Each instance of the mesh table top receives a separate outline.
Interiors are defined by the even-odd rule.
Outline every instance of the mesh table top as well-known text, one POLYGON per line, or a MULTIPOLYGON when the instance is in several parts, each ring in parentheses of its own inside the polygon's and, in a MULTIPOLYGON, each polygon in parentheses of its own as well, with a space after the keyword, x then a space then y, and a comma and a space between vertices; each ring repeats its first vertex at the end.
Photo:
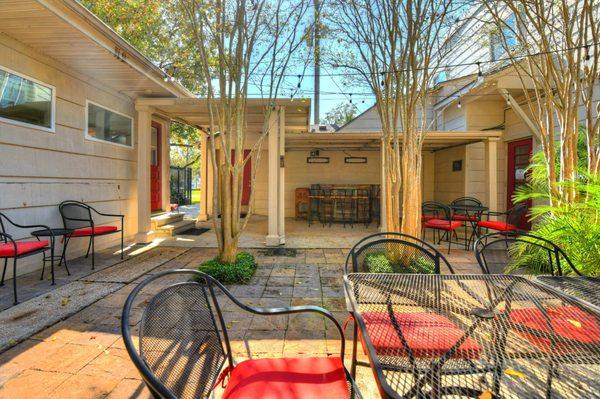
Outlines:
POLYGON ((541 282, 568 295, 578 298, 593 305, 600 308, 600 278, 596 277, 580 276, 537 276, 536 279, 541 282))
POLYGON ((499 275, 420 275, 356 273, 345 276, 345 288, 381 392, 390 397, 492 397, 515 398, 548 397, 565 398, 598 397, 600 391, 600 313, 581 305, 578 301, 521 276, 499 275))

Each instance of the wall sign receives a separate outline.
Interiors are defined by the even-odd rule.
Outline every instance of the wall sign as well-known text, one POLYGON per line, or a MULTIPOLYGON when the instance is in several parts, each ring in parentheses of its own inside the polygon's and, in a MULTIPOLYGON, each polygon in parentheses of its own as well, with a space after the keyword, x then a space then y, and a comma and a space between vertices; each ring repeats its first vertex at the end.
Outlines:
POLYGON ((461 171, 462 169, 462 160, 456 160, 452 162, 452 171, 461 171))
POLYGON ((307 163, 318 163, 325 164, 329 163, 330 158, 328 157, 316 157, 312 156, 314 157, 307 157, 307 163))
POLYGON ((365 157, 345 157, 344 161, 348 164, 366 164, 367 162, 367 158, 365 157))

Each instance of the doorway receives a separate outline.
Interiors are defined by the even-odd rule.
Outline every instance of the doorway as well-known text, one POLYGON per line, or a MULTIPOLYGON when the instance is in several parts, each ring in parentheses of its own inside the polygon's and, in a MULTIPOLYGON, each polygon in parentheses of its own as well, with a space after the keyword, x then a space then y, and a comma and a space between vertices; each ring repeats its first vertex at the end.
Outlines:
MULTIPOLYGON (((242 191, 241 206, 248 206, 249 204, 251 189, 251 178, 252 168, 251 164, 252 160, 251 157, 245 164, 243 174, 242 191)), ((245 160, 248 157, 251 151, 250 149, 246 149, 243 151, 245 160)), ((231 150, 231 160, 233 164, 235 161, 235 150, 231 150)))
POLYGON ((162 199, 161 164, 161 150, 162 126, 158 123, 152 121, 151 132, 151 154, 150 177, 150 189, 151 211, 158 211, 162 210, 162 199))
MULTIPOLYGON (((533 142, 531 136, 530 138, 509 142, 507 154, 508 158, 508 172, 507 203, 508 210, 514 206, 513 199, 514 192, 528 183, 528 169, 531 159, 533 142)), ((518 227, 524 229, 530 229, 530 224, 524 215, 518 227)), ((527 207, 531 207, 530 200, 527 207)))

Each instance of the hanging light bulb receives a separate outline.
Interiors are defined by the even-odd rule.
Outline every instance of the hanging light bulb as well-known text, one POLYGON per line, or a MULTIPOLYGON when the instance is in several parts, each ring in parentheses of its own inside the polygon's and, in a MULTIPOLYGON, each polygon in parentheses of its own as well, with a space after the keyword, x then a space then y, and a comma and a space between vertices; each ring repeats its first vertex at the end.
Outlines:
POLYGON ((506 102, 508 107, 511 107, 511 103, 510 98, 511 97, 507 98, 507 102, 506 102))
POLYGON ((479 62, 477 62, 478 73, 477 84, 482 84, 484 80, 483 74, 481 68, 481 63, 479 62))
POLYGON ((457 104, 457 108, 460 108, 458 109, 462 108, 462 105, 460 99, 459 99, 457 104))

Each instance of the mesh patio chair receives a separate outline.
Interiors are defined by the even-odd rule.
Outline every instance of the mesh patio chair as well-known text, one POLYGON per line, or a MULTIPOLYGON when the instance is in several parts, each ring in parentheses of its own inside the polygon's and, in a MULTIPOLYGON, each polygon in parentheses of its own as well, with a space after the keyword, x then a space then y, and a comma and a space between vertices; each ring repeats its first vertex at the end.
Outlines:
POLYGON ((516 258, 521 257, 523 253, 528 254, 537 253, 533 260, 538 273, 556 276, 571 274, 581 275, 569 258, 559 246, 546 239, 520 231, 512 232, 498 232, 485 235, 476 240, 473 247, 475 256, 483 274, 502 274, 506 273, 523 274, 525 270, 517 269, 512 266, 516 258), (521 244, 523 252, 517 252, 515 244, 521 244))
POLYGON ((95 267, 95 237, 118 233, 121 235, 121 259, 123 259, 124 235, 124 215, 116 214, 109 214, 100 212, 91 206, 81 202, 75 201, 64 201, 59 206, 59 211, 63 220, 64 228, 73 230, 74 231, 65 237, 65 252, 69 242, 73 238, 89 238, 88 248, 85 256, 87 259, 91 250, 92 260, 92 271, 95 267), (98 226, 93 216, 98 216, 120 218, 120 230, 118 226, 106 225, 98 226))
MULTIPOLYGON (((345 266, 345 273, 393 273, 416 274, 440 274, 442 264, 446 267, 450 273, 454 274, 453 268, 442 254, 430 244, 415 237, 399 233, 384 232, 368 236, 359 241, 348 254, 345 266)), ((441 340, 436 338, 439 326, 454 331, 459 329, 455 323, 445 317, 419 312, 411 312, 393 311, 393 317, 382 303, 382 311, 362 313, 371 341, 378 352, 388 352, 393 348, 401 348, 407 354, 411 353, 409 364, 404 364, 408 368, 419 368, 417 361, 419 351, 450 349, 456 343, 448 340, 440 347, 441 340), (430 342, 411 335, 415 330, 399 331, 400 327, 417 323, 420 328, 432 331, 430 342)), ((344 324, 344 330, 350 321, 353 321, 354 329, 351 375, 355 375, 357 360, 357 344, 359 337, 364 350, 365 346, 363 338, 359 333, 353 313, 349 307, 349 316, 344 324)), ((431 299, 433 304, 436 300, 436 292, 431 299)), ((405 292, 400 294, 409 296, 414 293, 405 292)), ((354 292, 356 298, 361 292, 354 292)))
POLYGON ((438 232, 438 238, 437 243, 439 244, 442 240, 446 239, 448 243, 448 253, 450 253, 452 240, 454 236, 458 242, 456 230, 463 225, 462 221, 458 221, 452 220, 452 213, 450 207, 442 203, 431 201, 427 201, 422 204, 422 237, 425 237, 425 233, 427 229, 433 230, 433 239, 435 243, 435 232, 438 232), (442 236, 441 232, 445 233, 442 236))
POLYGON ((485 227, 486 231, 493 230, 501 232, 513 232, 519 230, 519 225, 528 210, 528 205, 524 203, 521 203, 514 206, 505 212, 494 212, 492 211, 486 212, 486 220, 480 220, 477 224, 480 229, 485 227), (490 220, 490 216, 504 216, 505 221, 494 220, 490 220))
POLYGON ((343 331, 331 313, 324 309, 314 306, 300 306, 270 309, 251 307, 240 302, 220 283, 204 273, 191 270, 172 270, 153 275, 134 288, 127 299, 122 314, 122 333, 128 354, 155 398, 180 399, 208 398, 219 384, 224 384, 223 399, 281 398, 286 399, 331 397, 336 398, 361 398, 352 379, 343 365, 344 345, 343 331), (261 316, 294 314, 305 312, 322 315, 331 321, 340 334, 340 356, 325 357, 263 359, 246 360, 236 364, 233 359, 227 324, 221 309, 222 300, 231 301, 240 310, 261 316), (139 329, 139 348, 134 344, 130 324, 133 305, 140 293, 146 291, 156 293, 149 301, 143 311, 139 329), (174 282, 173 278, 190 278, 180 282, 174 282), (147 286, 162 283, 158 289, 147 286))
MULTIPOLYGON (((482 202, 476 198, 472 197, 459 197, 451 202, 451 205, 468 206, 483 206, 482 202)), ((477 221, 480 219, 475 215, 467 215, 462 211, 455 211, 452 216, 452 220, 465 221, 465 222, 472 221, 477 221)))
POLYGON ((450 206, 452 211, 452 220, 462 222, 464 230, 464 234, 465 248, 468 248, 472 240, 476 237, 477 231, 477 224, 481 219, 484 209, 481 201, 474 197, 459 197, 451 202, 450 206), (460 207, 466 207, 461 210, 460 207), (469 236, 469 230, 471 233, 469 236))
MULTIPOLYGON (((13 281, 14 305, 18 304, 17 287, 17 261, 22 258, 42 253, 45 259, 45 251, 50 250, 54 247, 54 238, 50 233, 50 241, 46 240, 42 240, 38 237, 34 240, 15 240, 12 235, 7 232, 8 225, 21 229, 32 229, 49 230, 49 227, 44 225, 20 225, 10 219, 4 214, 0 212, 0 259, 4 259, 4 265, 2 275, 0 282, 0 286, 4 286, 5 277, 9 259, 13 259, 13 281)), ((51 266, 53 271, 53 253, 50 258, 51 266)), ((42 268, 42 280, 44 271, 42 268)))

